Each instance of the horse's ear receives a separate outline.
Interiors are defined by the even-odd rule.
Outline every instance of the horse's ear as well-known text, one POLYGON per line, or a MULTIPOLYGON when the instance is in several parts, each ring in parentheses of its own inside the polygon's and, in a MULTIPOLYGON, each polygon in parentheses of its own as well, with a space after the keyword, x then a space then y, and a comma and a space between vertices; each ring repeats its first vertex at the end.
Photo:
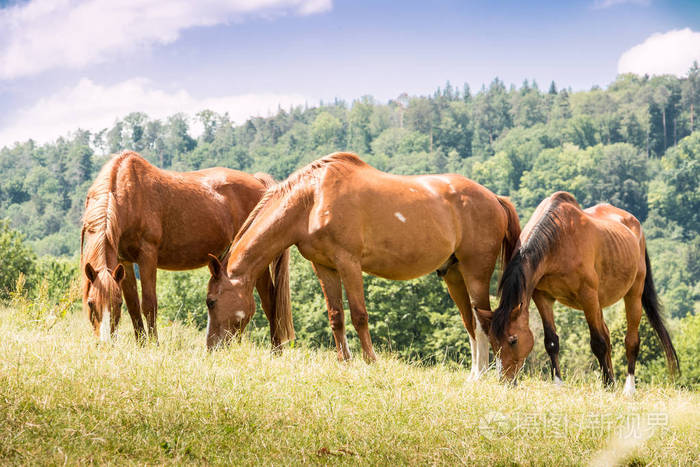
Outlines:
POLYGON ((491 321, 494 313, 490 310, 485 309, 481 309, 474 307, 476 317, 478 319, 483 331, 488 334, 491 325, 491 321))
POLYGON ((91 283, 93 283, 97 277, 97 273, 91 265, 90 263, 86 263, 84 269, 85 274, 88 279, 91 283))
POLYGON ((115 269, 113 273, 113 277, 117 283, 119 283, 124 279, 125 275, 125 269, 124 267, 120 262, 117 267, 115 269))
POLYGON ((510 320, 513 321, 517 319, 522 309, 522 303, 519 303, 512 311, 510 315, 510 320))
POLYGON ((218 279, 220 278, 223 267, 221 263, 217 257, 209 253, 210 260, 208 266, 211 274, 214 279, 218 279))

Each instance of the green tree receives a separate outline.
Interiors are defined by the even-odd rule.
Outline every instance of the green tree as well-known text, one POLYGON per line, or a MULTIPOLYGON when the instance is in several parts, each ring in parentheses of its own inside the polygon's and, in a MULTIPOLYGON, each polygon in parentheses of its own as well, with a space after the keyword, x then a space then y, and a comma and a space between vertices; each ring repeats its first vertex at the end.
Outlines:
POLYGON ((9 220, 0 220, 0 256, 1 260, 0 269, 0 298, 7 298, 14 289, 20 274, 30 277, 34 271, 36 258, 31 249, 25 244, 23 235, 19 232, 10 228, 9 220))
POLYGON ((657 209, 663 216, 676 222, 684 228, 686 238, 696 235, 700 232, 700 132, 696 132, 680 141, 678 146, 669 149, 661 160, 662 170, 651 184, 649 191, 649 204, 652 209, 657 209))

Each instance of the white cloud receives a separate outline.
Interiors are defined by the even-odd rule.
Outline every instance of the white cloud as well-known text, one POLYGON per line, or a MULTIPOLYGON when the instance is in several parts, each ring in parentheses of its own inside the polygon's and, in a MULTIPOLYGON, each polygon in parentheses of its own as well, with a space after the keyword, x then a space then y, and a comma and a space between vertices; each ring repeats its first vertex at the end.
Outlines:
POLYGON ((618 62, 618 73, 630 73, 655 75, 670 74, 681 76, 686 75, 694 60, 700 61, 700 32, 695 32, 688 28, 680 30, 674 30, 664 33, 656 33, 649 37, 643 42, 633 47, 622 54, 618 62))
POLYGON ((331 10, 333 0, 81 0, 31 0, 31 1, 0 9, 0 79, 8 79, 35 74, 57 67, 79 68, 89 64, 104 61, 119 54, 132 52, 137 48, 154 44, 166 44, 175 41, 184 29, 199 26, 208 26, 240 20, 251 15, 270 17, 287 14, 308 15, 331 10))
POLYGON ((599 9, 604 9, 624 4, 632 4, 636 5, 647 6, 650 4, 650 0, 595 0, 594 8, 599 9))
POLYGON ((143 78, 135 78, 110 86, 103 86, 83 78, 76 86, 62 90, 52 96, 41 99, 31 106, 17 111, 8 127, 0 128, 0 147, 31 138, 38 142, 48 142, 79 128, 94 131, 113 126, 116 119, 135 111, 143 112, 152 118, 161 118, 180 112, 192 115, 205 108, 220 113, 228 112, 234 122, 241 123, 250 116, 266 116, 275 114, 279 107, 288 109, 292 106, 314 103, 308 97, 297 94, 283 94, 267 93, 238 95, 197 99, 183 89, 170 93, 153 87, 151 82, 143 78))

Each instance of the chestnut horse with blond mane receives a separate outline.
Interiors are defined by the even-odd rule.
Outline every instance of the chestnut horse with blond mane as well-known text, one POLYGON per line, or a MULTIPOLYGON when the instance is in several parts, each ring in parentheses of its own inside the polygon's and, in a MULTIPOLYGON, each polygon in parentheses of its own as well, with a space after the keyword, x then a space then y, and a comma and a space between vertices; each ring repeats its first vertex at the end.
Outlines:
MULTIPOLYGON (((145 315, 149 337, 157 341, 156 316, 157 311, 156 268, 175 270, 195 269, 208 263, 208 254, 221 255, 225 253, 232 239, 265 192, 274 182, 268 174, 251 175, 226 168, 216 168, 180 173, 156 168, 135 152, 125 152, 107 161, 88 191, 81 235, 81 262, 83 274, 83 305, 96 335, 107 341, 115 331, 121 315, 122 292, 132 321, 137 341, 143 341, 146 336, 141 313, 145 315), (138 263, 143 297, 139 302, 134 266, 138 263)), ((289 297, 288 267, 289 252, 280 250, 269 257, 270 269, 260 270, 254 279, 265 312, 270 322, 272 344, 277 346, 294 336, 289 297)))
POLYGON ((242 332, 254 311, 253 282, 274 256, 293 245, 312 263, 324 293, 338 358, 345 361, 351 357, 346 337, 341 284, 346 288, 352 322, 360 339, 364 358, 367 362, 376 360, 368 328, 368 314, 365 307, 362 272, 394 280, 409 280, 437 270, 458 307, 472 344, 472 377, 476 378, 488 367, 488 339, 475 321, 471 305, 489 310, 489 282, 499 256, 509 258, 521 232, 514 206, 477 183, 458 175, 399 176, 380 172, 351 153, 335 153, 313 162, 289 177, 287 181, 268 190, 237 235, 227 262, 223 265, 213 256, 210 262, 211 277, 208 288, 210 323, 208 341, 214 345, 222 339, 242 332))
POLYGON ((602 310, 624 298, 627 326, 625 342, 628 371, 624 392, 628 396, 635 392, 634 372, 640 342, 638 330, 643 308, 662 345, 672 374, 679 369, 678 359, 662 317, 653 280, 643 232, 640 223, 632 214, 608 204, 600 204, 583 210, 573 196, 566 192, 557 192, 542 201, 522 231, 520 247, 505 269, 499 285, 500 304, 494 313, 478 310, 478 317, 487 329, 494 353, 501 357, 503 377, 513 381, 533 346, 533 336, 529 326, 529 304, 531 297, 539 311, 543 323, 545 348, 551 359, 552 377, 558 385, 562 383, 558 357, 559 343, 553 316, 553 305, 556 300, 567 306, 583 311, 590 330, 590 345, 601 366, 603 383, 610 386, 614 381, 609 330, 604 321, 602 310))

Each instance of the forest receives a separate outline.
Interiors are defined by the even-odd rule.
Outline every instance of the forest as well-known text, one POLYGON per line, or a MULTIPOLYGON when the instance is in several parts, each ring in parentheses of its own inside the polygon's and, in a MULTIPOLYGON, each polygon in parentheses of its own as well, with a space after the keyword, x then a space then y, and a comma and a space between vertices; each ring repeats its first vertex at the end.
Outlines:
MULTIPOLYGON (((156 166, 181 172, 219 165, 248 172, 265 171, 279 180, 318 157, 340 150, 353 151, 376 168, 398 174, 459 173, 514 201, 523 225, 541 200, 558 189, 572 192, 584 208, 604 201, 632 212, 643 224, 656 283, 669 320, 670 329, 681 360, 681 384, 700 388, 700 173, 700 69, 696 62, 684 77, 621 75, 606 87, 574 92, 552 83, 544 89, 530 81, 508 86, 497 78, 477 91, 447 83, 428 96, 401 95, 385 103, 366 95, 351 102, 337 100, 310 107, 280 108, 274 116, 233 123, 228 115, 203 110, 192 117, 179 113, 162 120, 134 112, 97 133, 78 129, 52 143, 39 144, 31 140, 0 149, 0 287, 0 299, 52 304, 68 303, 78 310, 74 289, 78 276, 80 225, 86 191, 109 155, 125 150, 136 150, 156 166)), ((469 344, 459 314, 440 279, 434 275, 399 283, 366 276, 365 286, 372 336, 377 347, 397 352, 404 359, 469 366, 469 344)), ((298 345, 328 347, 333 342, 319 285, 308 263, 297 252, 293 252, 292 296, 298 345)), ((201 328, 206 324, 205 290, 208 273, 205 269, 189 272, 159 272, 159 318, 190 323, 201 328)), ((562 341, 562 368, 592 373, 597 365, 588 347, 588 332, 582 312, 557 306, 555 317, 562 341)), ((642 381, 666 378, 662 352, 645 318, 637 376, 642 381)), ((613 338, 613 358, 618 376, 623 373, 625 317, 620 303, 605 312, 613 338)), ((542 347, 540 317, 532 312, 534 329, 539 333, 527 370, 548 375, 548 358, 542 347)), ((265 340, 268 326, 263 314, 258 312, 250 337, 265 340)), ((359 346, 354 336, 350 346, 359 346)))

